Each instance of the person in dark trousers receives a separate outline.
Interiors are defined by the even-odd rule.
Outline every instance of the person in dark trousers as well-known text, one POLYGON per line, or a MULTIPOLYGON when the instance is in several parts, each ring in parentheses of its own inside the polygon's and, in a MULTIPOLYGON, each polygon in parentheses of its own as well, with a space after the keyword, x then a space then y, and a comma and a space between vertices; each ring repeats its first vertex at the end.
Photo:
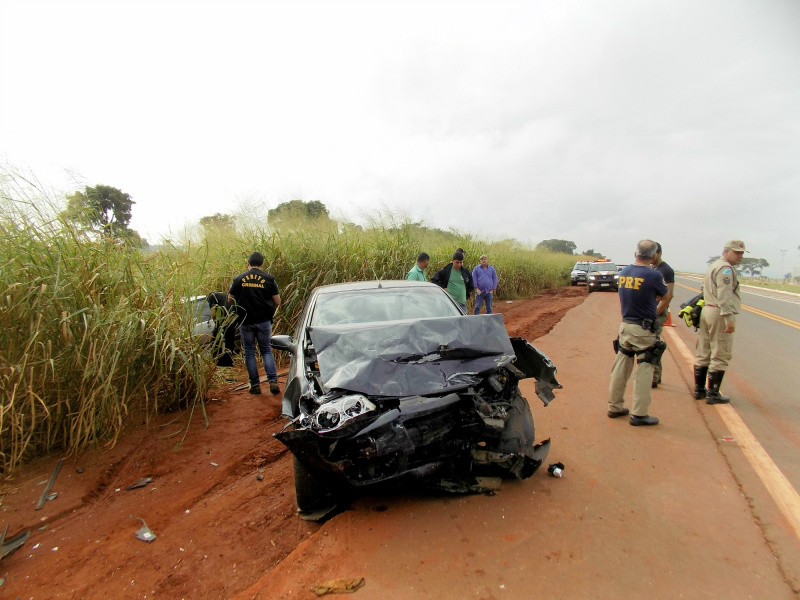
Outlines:
POLYGON ((431 280, 431 282, 446 290, 466 313, 467 309, 466 303, 474 288, 472 277, 468 269, 463 267, 464 254, 457 250, 453 255, 451 262, 443 268, 435 273, 431 280))
POLYGON ((634 367, 634 358, 637 362, 630 424, 636 426, 658 425, 659 419, 649 415, 653 374, 653 362, 663 351, 662 344, 657 339, 654 327, 657 315, 656 311, 659 301, 669 292, 660 272, 650 268, 658 245, 651 240, 643 240, 638 243, 633 264, 627 266, 620 272, 618 292, 623 320, 619 328, 618 338, 615 342, 616 358, 612 369, 608 401, 608 418, 615 418, 627 415, 630 411, 624 407, 624 392, 634 367))
POLYGON ((261 394, 260 381, 255 353, 256 343, 261 354, 267 376, 271 393, 278 394, 280 390, 277 381, 276 367, 270 343, 272 320, 281 300, 275 278, 262 270, 264 258, 260 252, 254 252, 248 257, 246 265, 248 270, 233 279, 229 294, 235 300, 240 321, 240 333, 250 385, 250 394, 261 394))
MULTIPOLYGON (((657 250, 652 264, 653 268, 661 273, 668 288, 668 292, 659 302, 657 307, 656 334, 657 338, 663 342, 662 335, 663 327, 669 316, 669 307, 674 291, 674 286, 675 280, 674 271, 667 263, 662 260, 662 247, 660 243, 657 243, 657 250)), ((654 364, 654 370, 652 386, 654 389, 661 383, 662 377, 662 372, 661 357, 654 364)))
POLYGON ((485 303, 486 307, 486 314, 493 314, 492 306, 493 296, 498 284, 498 277, 495 268, 488 263, 488 258, 485 254, 480 256, 480 264, 475 267, 472 271, 473 280, 476 291, 476 296, 473 315, 480 315, 481 305, 485 303))
POLYGON ((720 387, 732 356, 733 343, 736 320, 736 316, 741 310, 741 301, 738 277, 735 266, 741 263, 746 248, 742 240, 730 240, 725 246, 719 259, 713 263, 705 275, 702 288, 704 303, 700 318, 694 370, 695 384, 694 396, 697 400, 706 398, 706 404, 725 404, 730 402, 730 398, 720 393, 720 387), (707 375, 708 389, 705 388, 707 375))
POLYGON ((235 352, 235 334, 238 323, 238 317, 228 294, 223 292, 213 292, 207 295, 207 300, 214 323, 213 344, 217 367, 233 367, 233 356, 235 352))

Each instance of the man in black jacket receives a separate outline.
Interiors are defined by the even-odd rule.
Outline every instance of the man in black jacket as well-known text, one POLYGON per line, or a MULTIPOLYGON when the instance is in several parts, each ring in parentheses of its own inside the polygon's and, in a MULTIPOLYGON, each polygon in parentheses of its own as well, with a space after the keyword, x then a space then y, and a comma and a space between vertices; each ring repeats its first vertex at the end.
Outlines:
POLYGON ((256 343, 263 359, 271 393, 276 394, 280 392, 277 382, 276 367, 270 344, 271 327, 274 314, 281 301, 277 285, 273 276, 261 270, 265 257, 259 252, 252 252, 247 261, 248 271, 234 278, 229 293, 235 300, 240 321, 240 333, 250 385, 250 394, 261 394, 255 350, 256 343))
POLYGON ((472 277, 468 269, 463 267, 464 254, 460 251, 456 251, 451 262, 442 269, 436 272, 430 281, 447 290, 466 314, 467 309, 466 305, 467 301, 474 289, 472 277))

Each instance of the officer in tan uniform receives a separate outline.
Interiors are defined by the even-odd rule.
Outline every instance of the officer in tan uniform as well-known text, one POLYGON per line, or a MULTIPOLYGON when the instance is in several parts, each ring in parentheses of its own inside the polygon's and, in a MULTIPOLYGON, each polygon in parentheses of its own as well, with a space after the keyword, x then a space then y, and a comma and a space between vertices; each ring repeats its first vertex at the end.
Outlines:
POLYGON ((729 398, 720 394, 720 387, 726 370, 731 359, 736 318, 741 306, 738 277, 734 267, 741 263, 746 245, 740 240, 731 240, 726 244, 721 257, 711 265, 705 276, 702 289, 705 304, 702 309, 696 349, 696 357, 694 369, 695 385, 694 395, 696 399, 706 398, 706 404, 721 404, 730 402, 729 398), (708 390, 705 386, 707 376, 708 390))

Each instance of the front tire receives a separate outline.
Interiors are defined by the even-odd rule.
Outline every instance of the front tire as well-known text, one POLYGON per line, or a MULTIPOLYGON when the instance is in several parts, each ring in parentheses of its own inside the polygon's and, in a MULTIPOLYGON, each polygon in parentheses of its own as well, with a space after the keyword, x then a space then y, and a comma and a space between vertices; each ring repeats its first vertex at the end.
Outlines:
POLYGON ((333 501, 333 494, 329 487, 325 485, 312 475, 298 459, 296 456, 293 456, 294 478, 296 497, 296 503, 299 510, 303 512, 313 512, 323 507, 330 505, 333 501))

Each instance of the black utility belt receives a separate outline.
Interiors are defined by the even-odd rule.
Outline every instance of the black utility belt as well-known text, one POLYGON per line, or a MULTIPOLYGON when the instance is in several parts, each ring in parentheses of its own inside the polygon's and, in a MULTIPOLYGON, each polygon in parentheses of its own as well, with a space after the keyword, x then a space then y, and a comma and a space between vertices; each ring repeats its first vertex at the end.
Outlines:
POLYGON ((640 325, 644 329, 650 331, 654 331, 655 327, 655 320, 645 319, 634 319, 624 318, 623 321, 624 323, 640 325))

